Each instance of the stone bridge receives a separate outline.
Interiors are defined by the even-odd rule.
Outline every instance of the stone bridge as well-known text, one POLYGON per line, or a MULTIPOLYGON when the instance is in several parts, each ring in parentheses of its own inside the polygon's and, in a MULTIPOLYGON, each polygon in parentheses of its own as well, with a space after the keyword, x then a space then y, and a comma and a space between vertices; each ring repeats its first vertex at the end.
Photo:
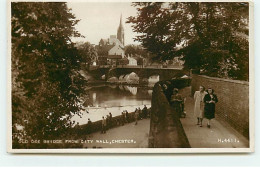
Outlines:
POLYGON ((186 74, 190 74, 187 72, 186 72, 181 68, 163 68, 160 66, 150 66, 152 67, 146 66, 147 67, 139 66, 127 66, 119 65, 115 67, 113 67, 107 66, 109 67, 103 66, 94 68, 90 68, 89 71, 95 78, 100 79, 104 74, 106 78, 107 79, 112 77, 116 77, 118 78, 122 75, 126 75, 131 73, 133 72, 137 74, 141 82, 143 79, 147 79, 152 76, 158 75, 160 81, 163 80, 169 80, 173 78, 174 77, 180 77, 186 74))

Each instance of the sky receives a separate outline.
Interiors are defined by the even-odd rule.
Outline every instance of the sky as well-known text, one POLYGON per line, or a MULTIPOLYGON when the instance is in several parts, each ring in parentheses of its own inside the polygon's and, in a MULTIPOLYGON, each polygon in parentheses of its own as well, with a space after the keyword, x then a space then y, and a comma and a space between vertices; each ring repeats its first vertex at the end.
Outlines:
POLYGON ((137 35, 132 30, 131 24, 127 24, 125 23, 128 17, 137 15, 137 11, 135 7, 132 7, 130 2, 68 2, 68 7, 72 9, 72 13, 76 16, 76 18, 82 20, 77 24, 76 28, 81 34, 85 36, 85 38, 74 38, 73 41, 87 41, 93 44, 98 44, 101 38, 107 39, 112 35, 117 35, 117 29, 119 25, 121 13, 122 15, 122 19, 123 25, 125 32, 125 45, 132 44, 139 44, 138 42, 134 42, 133 38, 137 35))

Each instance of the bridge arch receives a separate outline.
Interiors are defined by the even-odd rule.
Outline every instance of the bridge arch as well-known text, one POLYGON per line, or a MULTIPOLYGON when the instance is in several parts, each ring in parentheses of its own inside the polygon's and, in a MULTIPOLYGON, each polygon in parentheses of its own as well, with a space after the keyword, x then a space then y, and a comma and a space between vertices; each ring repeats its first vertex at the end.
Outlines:
POLYGON ((139 84, 139 81, 140 77, 138 76, 139 75, 134 72, 132 72, 130 73, 125 75, 124 78, 125 82, 129 83, 130 84, 139 84))
POLYGON ((120 76, 130 74, 133 72, 139 77, 140 84, 141 83, 146 83, 148 82, 148 78, 155 75, 159 75, 159 80, 169 80, 175 77, 180 77, 187 73, 188 76, 189 72, 187 71, 182 70, 184 69, 177 69, 157 68, 146 68, 134 67, 136 68, 130 67, 118 67, 108 68, 102 67, 104 68, 100 68, 92 70, 91 72, 92 74, 100 79, 102 75, 106 74, 105 75, 106 80, 112 77, 115 77, 120 78, 120 76))

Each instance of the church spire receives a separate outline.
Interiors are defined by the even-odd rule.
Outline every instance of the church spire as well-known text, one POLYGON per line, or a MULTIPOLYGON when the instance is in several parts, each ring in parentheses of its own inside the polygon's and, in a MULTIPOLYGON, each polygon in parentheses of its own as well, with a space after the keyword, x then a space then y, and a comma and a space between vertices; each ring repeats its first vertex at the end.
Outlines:
POLYGON ((120 21, 119 27, 123 27, 122 24, 122 14, 121 12, 120 21))
POLYGON ((122 13, 120 17, 120 22, 117 32, 117 38, 124 46, 124 31, 122 19, 122 13))

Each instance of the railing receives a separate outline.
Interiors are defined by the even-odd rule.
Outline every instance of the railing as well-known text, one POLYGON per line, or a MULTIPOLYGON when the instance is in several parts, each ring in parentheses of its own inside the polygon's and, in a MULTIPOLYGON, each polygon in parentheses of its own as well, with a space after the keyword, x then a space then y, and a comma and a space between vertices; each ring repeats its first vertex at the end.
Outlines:
POLYGON ((92 65, 87 68, 90 70, 94 70, 102 68, 136 68, 140 69, 138 68, 153 69, 183 69, 183 66, 171 65, 95 65, 97 66, 92 65))
MULTIPOLYGON (((78 126, 79 127, 74 127, 74 132, 80 135, 84 135, 94 133, 100 131, 101 131, 102 127, 102 120, 97 121, 93 122, 92 122, 90 126, 90 124, 86 124, 78 126)), ((110 120, 109 118, 107 121, 107 129, 113 128, 124 125, 124 124, 131 123, 135 121, 134 114, 134 112, 131 112, 127 114, 129 115, 124 117, 121 115, 115 116, 110 120)), ((139 120, 142 118, 150 118, 150 109, 151 108, 147 109, 147 114, 145 115, 143 114, 139 115, 138 120, 139 120)))

